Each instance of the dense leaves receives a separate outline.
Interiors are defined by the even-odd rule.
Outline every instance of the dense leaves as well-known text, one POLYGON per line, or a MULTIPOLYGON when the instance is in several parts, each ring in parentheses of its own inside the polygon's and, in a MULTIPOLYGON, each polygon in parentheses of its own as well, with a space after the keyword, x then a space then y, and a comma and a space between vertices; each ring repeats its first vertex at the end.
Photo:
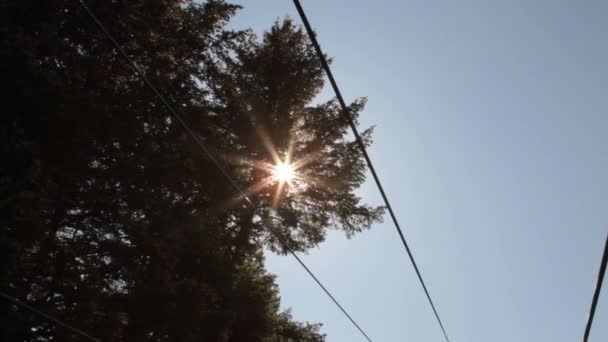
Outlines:
MULTIPOLYGON (((248 207, 230 183, 115 50, 75 0, 40 1, 3 1, 0 50, 3 73, 10 84, 5 90, 0 132, 2 159, 0 170, 0 289, 108 341, 272 341, 280 336, 302 341, 324 341, 319 325, 296 323, 288 313, 280 313, 278 292, 273 276, 264 269, 264 248, 285 254, 287 248, 265 226, 270 223, 292 250, 305 251, 323 241, 328 229, 339 229, 351 236, 381 219, 382 209, 364 205, 354 193, 364 180, 364 165, 356 145, 345 137, 347 127, 335 102, 313 103, 323 84, 322 70, 303 32, 288 20, 274 24, 260 39, 249 31, 229 31, 224 26, 239 7, 219 1, 196 2, 173 0, 125 1, 87 1, 92 9, 138 65, 169 100, 240 187, 247 190, 254 205, 248 207), (274 181, 268 166, 288 156, 298 165, 297 178, 289 185, 274 181)), ((17 308, 0 305, 1 341, 78 341, 72 333, 17 308)), ((365 102, 359 100, 350 106, 355 118, 365 102)))

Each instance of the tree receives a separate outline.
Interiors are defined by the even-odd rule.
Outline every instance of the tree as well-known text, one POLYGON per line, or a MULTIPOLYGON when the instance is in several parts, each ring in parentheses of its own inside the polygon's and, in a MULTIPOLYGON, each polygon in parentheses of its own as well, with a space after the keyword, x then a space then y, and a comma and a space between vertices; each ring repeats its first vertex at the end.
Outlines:
MULTIPOLYGON (((260 42, 250 31, 229 31, 223 26, 239 7, 215 0, 203 4, 176 0, 124 1, 88 1, 89 5, 147 76, 166 94, 188 123, 239 186, 249 191, 253 206, 249 208, 216 166, 202 154, 195 143, 96 28, 76 1, 53 0, 40 3, 9 1, 5 4, 2 35, 2 64, 14 85, 4 91, 7 103, 1 129, 3 163, 0 169, 0 254, 1 260, 0 289, 109 341, 262 341, 271 337, 281 325, 303 340, 320 341, 318 326, 298 323, 279 311, 278 293, 273 276, 264 269, 263 248, 285 254, 286 248, 265 225, 270 223, 292 250, 303 251, 322 242, 328 229, 339 229, 351 236, 381 219, 382 210, 362 204, 353 191, 364 181, 364 165, 356 145, 345 138, 347 125, 342 121, 336 101, 319 104, 312 103, 323 84, 322 71, 306 36, 288 20, 273 25, 260 42), (290 155, 299 176, 289 186, 273 178, 270 166, 290 155)), ((15 308, 2 305, 0 315, 3 322, 2 341, 78 340, 71 333, 15 308)), ((350 106, 355 117, 365 104, 361 99, 350 106)), ((364 135, 370 143, 370 130, 364 135)))

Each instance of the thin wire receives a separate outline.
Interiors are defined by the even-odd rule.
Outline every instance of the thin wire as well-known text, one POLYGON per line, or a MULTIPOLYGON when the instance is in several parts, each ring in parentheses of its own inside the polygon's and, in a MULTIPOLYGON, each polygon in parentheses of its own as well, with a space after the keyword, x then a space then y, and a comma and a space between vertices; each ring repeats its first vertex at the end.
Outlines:
POLYGON ((379 190, 404 247, 412 264, 440 327, 447 342, 450 342, 443 324, 441 320, 415 260, 391 205, 367 151, 364 143, 352 118, 332 73, 328 63, 322 51, 305 13, 301 5, 299 0, 293 0, 299 14, 309 37, 314 47, 334 91, 342 109, 342 112, 350 127, 356 139, 358 145, 361 150, 370 171, 379 190))
POLYGON ((14 297, 11 296, 3 292, 0 292, 0 297, 16 305, 26 309, 38 315, 43 317, 52 322, 88 339, 95 342, 101 342, 101 339, 96 338, 83 331, 68 324, 58 319, 27 304, 14 297))
MULTIPOLYGON (((152 83, 109 32, 102 23, 89 8, 83 0, 78 0, 81 5, 98 27, 105 35, 119 52, 129 63, 136 73, 161 101, 204 152, 204 153, 229 181, 242 197, 248 205, 255 209, 254 203, 222 166, 196 134, 188 125, 178 112, 174 109, 160 92, 152 83)), ((283 246, 297 261, 321 288, 326 294, 350 321, 369 342, 373 342, 371 339, 331 293, 289 246, 280 233, 274 229, 273 225, 268 222, 263 218, 265 224, 270 231, 280 242, 283 246)))
POLYGON ((274 231, 274 227, 270 229, 278 239, 282 241, 281 243, 313 279, 326 294, 342 312, 349 320, 368 341, 372 342, 371 338, 367 334, 342 306, 338 301, 316 276, 299 257, 293 250, 289 248, 285 241, 282 240, 282 236, 278 233, 274 231))
POLYGON ((606 270, 608 262, 608 236, 607 236, 604 249, 603 255, 600 266, 597 279, 592 301, 588 318, 586 324, 583 340, 583 342, 587 342, 589 337, 597 305, 601 291, 603 280, 606 270))

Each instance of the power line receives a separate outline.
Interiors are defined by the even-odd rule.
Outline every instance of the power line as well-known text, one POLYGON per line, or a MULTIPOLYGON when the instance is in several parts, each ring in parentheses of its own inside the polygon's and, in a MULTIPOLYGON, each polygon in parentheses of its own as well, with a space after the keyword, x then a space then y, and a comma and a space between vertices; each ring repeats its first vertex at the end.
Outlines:
POLYGON ((12 303, 38 315, 63 327, 75 333, 92 341, 97 342, 101 342, 101 339, 96 338, 83 331, 68 324, 58 319, 27 304, 14 297, 11 296, 3 292, 0 292, 0 296, 7 301, 12 303))
MULTIPOLYGON (((233 186, 251 208, 255 209, 254 203, 222 166, 196 134, 188 125, 178 112, 174 109, 160 92, 151 82, 109 32, 103 24, 89 8, 83 0, 78 0, 81 5, 98 27, 111 42, 121 55, 125 58, 136 73, 161 101, 166 108, 168 109, 181 125, 195 141, 205 154, 233 186)), ((325 293, 349 320, 368 341, 372 342, 372 340, 332 294, 289 246, 280 233, 274 229, 273 225, 268 222, 263 218, 264 223, 270 231, 313 279, 325 293)))
POLYGON ((606 270, 608 262, 608 236, 607 236, 604 249, 603 255, 600 266, 597 279, 589 314, 586 324, 584 333, 583 342, 587 342, 589 337, 591 328, 593 321, 597 305, 601 291, 603 280, 606 270))
POLYGON ((293 0, 299 14, 309 37, 314 47, 334 91, 342 109, 342 112, 350 127, 356 139, 358 145, 361 150, 364 157, 391 217, 404 247, 412 264, 440 327, 447 342, 450 342, 443 324, 441 320, 427 288, 408 244, 398 221, 371 160, 367 151, 364 143, 350 114, 336 82, 334 78, 328 63, 322 51, 305 13, 301 5, 299 0, 293 0))

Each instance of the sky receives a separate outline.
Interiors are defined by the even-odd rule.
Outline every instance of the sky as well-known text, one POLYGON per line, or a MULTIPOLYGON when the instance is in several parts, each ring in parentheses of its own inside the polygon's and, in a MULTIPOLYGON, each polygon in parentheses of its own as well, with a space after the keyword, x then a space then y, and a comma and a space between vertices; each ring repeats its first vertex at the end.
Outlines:
MULTIPOLYGON (((608 226, 608 1, 523 1, 301 0, 325 53, 334 58, 332 69, 347 102, 366 95, 369 102, 360 119, 361 127, 375 126, 374 144, 369 150, 452 342, 581 341, 608 226)), ((389 217, 383 222, 349 240, 340 232, 331 233, 327 241, 302 258, 375 341, 442 342, 442 335, 389 217)), ((328 342, 365 340, 291 257, 267 255, 267 268, 277 275, 283 307, 291 308, 295 319, 323 323, 328 342)), ((301 23, 291 0, 240 0, 244 7, 230 24, 237 28, 250 27, 260 33, 274 22, 287 16, 301 23)), ((605 282, 589 341, 608 341, 608 286, 605 282)), ((381 204, 380 195, 370 180, 359 191, 366 203, 381 204)), ((332 96, 329 86, 321 96, 332 96)))

